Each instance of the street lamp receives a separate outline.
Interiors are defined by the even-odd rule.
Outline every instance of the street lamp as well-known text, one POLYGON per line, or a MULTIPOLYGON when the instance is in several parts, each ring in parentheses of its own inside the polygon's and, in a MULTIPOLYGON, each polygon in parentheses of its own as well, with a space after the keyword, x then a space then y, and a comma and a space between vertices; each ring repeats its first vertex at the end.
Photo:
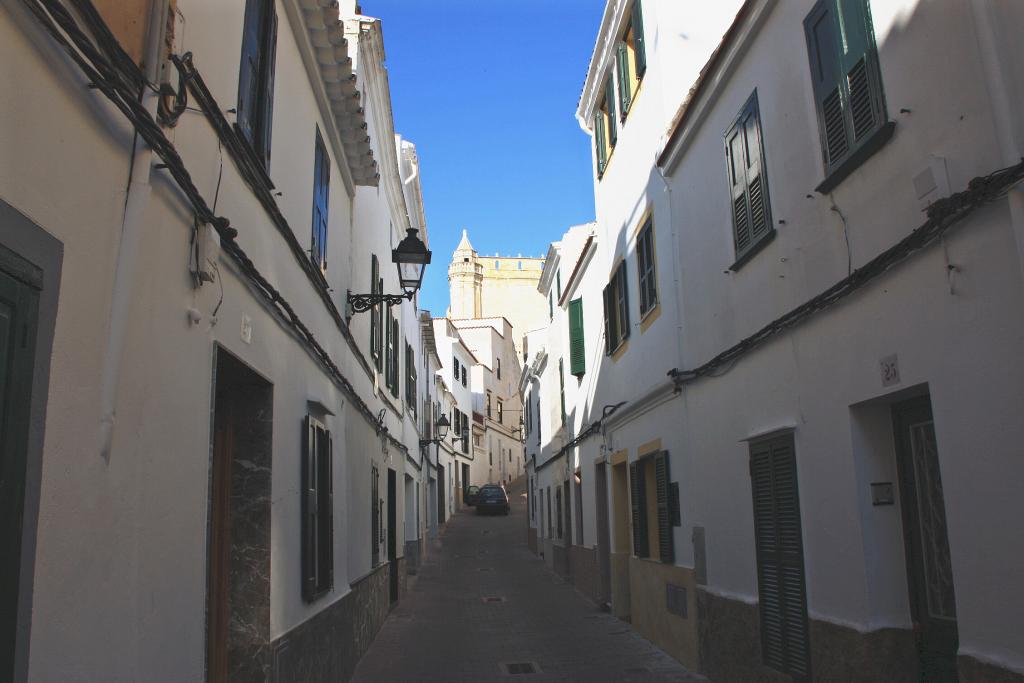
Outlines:
POLYGON ((435 424, 437 438, 429 439, 420 439, 420 445, 423 446, 432 443, 439 443, 445 440, 450 424, 450 423, 446 415, 442 414, 435 424))
POLYGON ((378 304, 400 305, 403 300, 410 300, 421 287, 426 265, 431 261, 431 252, 417 235, 417 229, 409 228, 406 236, 392 252, 392 261, 397 265, 400 285, 404 294, 386 294, 382 293, 354 294, 349 290, 347 297, 349 315, 370 310, 378 304))

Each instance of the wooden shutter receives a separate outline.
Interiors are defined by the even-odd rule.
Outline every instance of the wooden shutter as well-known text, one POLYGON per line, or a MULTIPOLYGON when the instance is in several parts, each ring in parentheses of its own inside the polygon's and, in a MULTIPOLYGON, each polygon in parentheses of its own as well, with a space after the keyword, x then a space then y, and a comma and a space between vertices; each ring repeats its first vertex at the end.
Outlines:
POLYGON ((391 308, 389 304, 384 307, 384 318, 383 322, 384 326, 383 364, 383 368, 385 377, 385 388, 391 388, 391 371, 392 367, 391 362, 392 338, 392 328, 390 323, 391 319, 391 308))
POLYGON ((274 0, 267 0, 267 10, 266 27, 262 52, 261 75, 263 85, 261 95, 260 104, 261 110, 259 132, 259 148, 262 155, 265 168, 269 173, 271 156, 271 143, 276 55, 277 33, 278 23, 274 0))
POLYGON ((610 355, 614 350, 616 344, 613 342, 614 328, 614 309, 610 294, 614 289, 612 286, 614 279, 611 284, 605 287, 602 294, 603 303, 605 338, 605 351, 606 355, 610 355))
POLYGON ((559 358, 559 367, 560 397, 561 419, 564 424, 566 421, 565 393, 564 370, 564 358, 559 358))
POLYGON ((630 497, 632 520, 633 550, 635 556, 643 558, 649 556, 649 547, 646 514, 646 503, 644 475, 644 463, 640 461, 631 463, 629 467, 630 489, 630 497))
POLYGON ((654 456, 656 498, 659 545, 659 554, 661 562, 670 564, 674 563, 674 554, 672 526, 672 516, 670 506, 669 482, 670 476, 668 453, 663 451, 654 456))
POLYGON ((333 558, 333 441, 330 431, 324 430, 322 434, 322 452, 324 477, 318 488, 322 493, 323 500, 321 504, 320 517, 324 539, 319 548, 322 571, 320 575, 320 591, 325 592, 332 589, 334 585, 333 558))
POLYGON ((582 298, 578 298, 570 302, 569 307, 570 356, 570 370, 572 375, 579 377, 585 374, 585 353, 584 332, 582 298))
POLYGON ((628 338, 630 334, 630 328, 628 286, 627 267, 626 261, 624 259, 618 268, 616 292, 617 300, 616 310, 618 325, 618 337, 620 341, 628 338))
POLYGON ((239 73, 239 83, 237 113, 237 124, 251 144, 255 145, 254 127, 257 101, 259 95, 260 53, 260 31, 265 0, 247 0, 246 4, 243 24, 242 51, 239 73))
POLYGON ((632 11, 631 22, 634 38, 634 47, 636 75, 636 79, 641 79, 645 73, 646 67, 645 42, 644 38, 643 23, 641 4, 641 0, 634 0, 632 11))
POLYGON ((391 392, 394 397, 398 398, 400 394, 400 353, 399 334, 400 336, 398 317, 393 317, 391 321, 392 329, 392 381, 391 392))
POLYGON ((841 80, 843 84, 847 111, 845 117, 853 145, 858 144, 880 124, 884 115, 871 26, 866 0, 845 1, 838 4, 837 17, 842 24, 845 50, 840 53, 841 80))
POLYGON ((617 125, 615 119, 615 106, 614 87, 610 73, 605 83, 604 107, 605 111, 602 114, 602 118, 607 120, 609 146, 613 148, 617 141, 617 125))
POLYGON ((620 110, 622 120, 625 120, 627 114, 631 103, 632 87, 629 65, 628 47, 621 41, 617 47, 617 53, 616 57, 617 65, 619 88, 620 110))
POLYGON ((639 279, 640 311, 642 315, 652 309, 657 302, 653 240, 653 225, 650 217, 640 232, 637 242, 637 248, 639 279))
POLYGON ((371 555, 372 565, 377 566, 379 559, 379 544, 380 526, 378 500, 379 496, 379 473, 376 465, 371 465, 371 490, 370 494, 371 516, 371 555))
POLYGON ((317 535, 316 531, 317 513, 316 468, 316 457, 317 439, 315 422, 308 414, 303 420, 302 481, 302 512, 301 535, 302 569, 302 593, 305 600, 310 601, 315 597, 316 591, 317 554, 316 549, 317 535))
POLYGON ((801 525, 795 456, 791 434, 776 439, 750 444, 750 469, 753 500, 763 658, 766 664, 800 678, 809 678, 810 665, 801 525))
POLYGON ((599 178, 603 175, 606 164, 606 151, 604 117, 603 112, 599 109, 594 113, 593 124, 595 134, 594 139, 597 170, 597 174, 599 178))
POLYGON ((732 205, 735 249, 737 256, 742 255, 772 230, 768 187, 764 166, 764 158, 757 96, 756 91, 745 105, 733 125, 726 134, 725 145, 727 168, 732 205))

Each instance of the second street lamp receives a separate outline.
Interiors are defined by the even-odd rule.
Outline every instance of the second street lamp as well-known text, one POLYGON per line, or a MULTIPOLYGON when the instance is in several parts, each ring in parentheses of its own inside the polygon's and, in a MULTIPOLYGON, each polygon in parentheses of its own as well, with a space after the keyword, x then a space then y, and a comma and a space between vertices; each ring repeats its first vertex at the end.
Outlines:
POLYGON ((431 261, 431 252, 417 235, 417 229, 409 228, 406 236, 392 252, 392 261, 397 265, 400 285, 403 290, 403 294, 386 294, 382 293, 356 294, 349 291, 347 297, 348 317, 355 313, 368 311, 378 304, 400 305, 403 300, 411 300, 421 286, 425 268, 431 261))

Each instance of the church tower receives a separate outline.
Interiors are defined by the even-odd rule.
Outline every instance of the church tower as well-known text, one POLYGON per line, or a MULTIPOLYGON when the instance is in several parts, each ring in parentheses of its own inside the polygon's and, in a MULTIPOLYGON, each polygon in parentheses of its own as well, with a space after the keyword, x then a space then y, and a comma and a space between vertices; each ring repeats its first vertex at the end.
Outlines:
POLYGON ((483 267, 479 261, 477 253, 468 240, 467 232, 464 228, 461 240, 454 253, 448 272, 450 291, 450 307, 447 316, 453 319, 476 318, 482 317, 482 301, 483 267))

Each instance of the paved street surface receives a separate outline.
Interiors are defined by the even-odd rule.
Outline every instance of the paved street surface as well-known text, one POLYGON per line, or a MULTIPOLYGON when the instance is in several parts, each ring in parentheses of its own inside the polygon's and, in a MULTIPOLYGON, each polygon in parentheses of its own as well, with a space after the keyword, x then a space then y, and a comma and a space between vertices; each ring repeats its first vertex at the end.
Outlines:
POLYGON ((478 516, 472 513, 458 513, 432 547, 409 592, 391 614, 370 649, 358 665, 353 680, 362 683, 385 683, 404 681, 447 683, 501 681, 539 682, 544 681, 629 682, 704 681, 635 633, 628 624, 599 610, 546 568, 542 560, 529 552, 526 545, 525 498, 515 494, 510 516, 478 516), (540 673, 508 674, 503 664, 531 663, 540 673))

